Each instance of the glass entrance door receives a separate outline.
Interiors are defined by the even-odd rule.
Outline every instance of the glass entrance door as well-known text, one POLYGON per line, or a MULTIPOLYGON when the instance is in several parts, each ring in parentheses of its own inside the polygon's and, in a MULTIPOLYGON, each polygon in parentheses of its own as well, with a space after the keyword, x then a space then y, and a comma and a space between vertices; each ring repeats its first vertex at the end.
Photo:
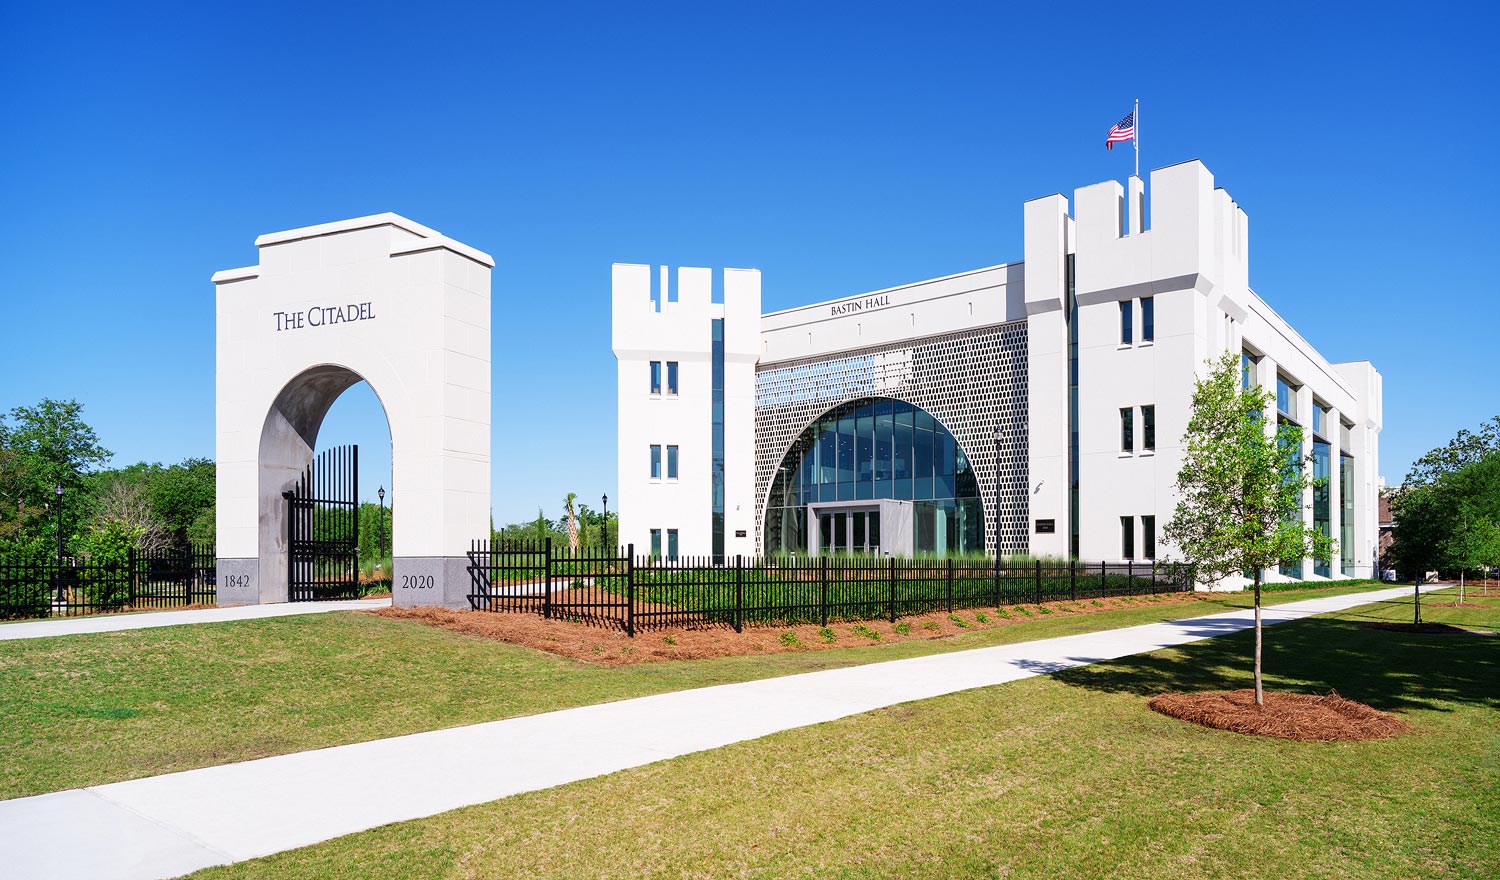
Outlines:
POLYGON ((828 553, 878 554, 880 550, 880 511, 876 508, 842 509, 817 513, 820 551, 828 553))

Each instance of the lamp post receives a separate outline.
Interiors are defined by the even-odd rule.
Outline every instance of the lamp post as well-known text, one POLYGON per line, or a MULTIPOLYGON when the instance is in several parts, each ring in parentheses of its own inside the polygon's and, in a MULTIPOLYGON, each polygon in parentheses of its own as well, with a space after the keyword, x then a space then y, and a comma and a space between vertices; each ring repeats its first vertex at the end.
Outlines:
POLYGON ((998 422, 993 433, 995 460, 995 477, 996 481, 995 494, 995 513, 994 518, 995 530, 994 545, 995 565, 998 570, 999 565, 1001 548, 1001 446, 1004 435, 1003 429, 998 422))
POLYGON ((56 600, 60 603, 64 601, 63 591, 62 562, 64 550, 63 523, 62 509, 63 505, 64 489, 63 485, 59 482, 55 484, 55 490, 57 513, 57 545, 55 590, 56 600))
POLYGON ((385 551, 384 508, 384 501, 386 493, 382 485, 377 491, 377 495, 379 500, 379 516, 377 522, 377 550, 379 554, 378 566, 383 562, 385 551))
POLYGON ((601 548, 608 548, 608 518, 607 514, 608 510, 608 498, 607 493, 602 495, 602 515, 601 538, 601 548))

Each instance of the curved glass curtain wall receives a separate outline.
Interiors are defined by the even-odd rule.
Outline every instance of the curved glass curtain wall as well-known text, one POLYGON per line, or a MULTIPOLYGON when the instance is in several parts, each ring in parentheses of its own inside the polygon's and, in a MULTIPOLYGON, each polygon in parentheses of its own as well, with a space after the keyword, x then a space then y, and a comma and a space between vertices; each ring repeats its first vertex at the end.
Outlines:
POLYGON ((809 508, 823 503, 889 499, 912 502, 912 547, 895 549, 896 555, 923 554, 956 555, 983 552, 983 512, 977 480, 967 457, 951 433, 926 411, 905 402, 886 398, 865 398, 841 405, 821 416, 793 443, 774 476, 765 516, 764 546, 767 553, 785 552, 806 553, 809 547, 809 508))

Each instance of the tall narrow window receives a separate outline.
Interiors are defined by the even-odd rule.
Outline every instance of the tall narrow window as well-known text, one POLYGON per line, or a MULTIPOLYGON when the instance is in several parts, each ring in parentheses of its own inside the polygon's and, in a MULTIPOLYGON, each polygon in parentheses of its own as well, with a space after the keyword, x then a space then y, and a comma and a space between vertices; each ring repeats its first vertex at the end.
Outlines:
POLYGON ((1120 435, 1121 451, 1127 453, 1134 452, 1133 421, 1133 408, 1128 407, 1119 409, 1120 417, 1120 435))
POLYGON ((1130 345, 1134 342, 1133 323, 1133 300, 1123 300, 1119 302, 1120 314, 1120 345, 1130 345))
POLYGON ((1241 362, 1242 374, 1242 388, 1247 390, 1258 383, 1255 374, 1255 369, 1258 359, 1252 356, 1247 352, 1242 352, 1241 362))
POLYGON ((723 561, 725 549, 725 374, 724 318, 711 319, 711 445, 712 449, 711 492, 711 551, 716 562, 723 561))
POLYGON ((668 395, 678 395, 679 362, 675 362, 666 363, 667 391, 668 395))
POLYGON ((650 361, 650 394, 661 394, 662 365, 662 361, 650 361))
POLYGON ((662 446, 653 443, 650 447, 650 479, 661 479, 662 451, 662 446))
POLYGON ((679 553, 679 529, 667 529, 667 554, 666 558, 671 561, 677 560, 679 553))
POLYGON ((678 460, 679 462, 679 447, 676 445, 667 445, 667 479, 678 479, 679 475, 678 460))
POLYGON ((1154 301, 1152 297, 1144 297, 1140 299, 1142 326, 1142 342, 1154 342, 1154 301))
POLYGON ((662 530, 659 528, 650 529, 651 554, 650 554, 653 559, 660 557, 662 548, 662 530))
POLYGON ((1134 534, 1134 518, 1129 516, 1121 516, 1120 520, 1121 530, 1121 559, 1130 560, 1135 559, 1134 534))
POLYGON ((1142 447, 1144 451, 1155 451, 1155 430, 1154 405, 1141 406, 1143 434, 1143 442, 1142 447))
POLYGON ((1142 516, 1142 558, 1153 561, 1156 557, 1155 516, 1142 516))

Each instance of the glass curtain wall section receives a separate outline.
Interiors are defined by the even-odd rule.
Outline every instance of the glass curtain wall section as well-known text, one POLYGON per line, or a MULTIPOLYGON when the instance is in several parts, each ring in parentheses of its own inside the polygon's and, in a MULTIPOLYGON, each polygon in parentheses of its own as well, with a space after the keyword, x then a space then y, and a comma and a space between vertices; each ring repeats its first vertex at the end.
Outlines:
POLYGON ((712 521, 711 525, 712 555, 715 562, 723 562, 725 550, 725 461, 724 457, 725 439, 724 423, 725 401, 725 371, 724 318, 712 319, 711 385, 712 403, 712 521))
MULTIPOLYGON (((898 500, 913 503, 913 547, 893 550, 902 554, 963 554, 984 551, 983 511, 976 478, 967 457, 951 433, 927 412, 908 403, 884 398, 863 398, 839 406, 816 420, 792 445, 773 478, 764 527, 764 545, 768 553, 807 553, 810 545, 808 508, 827 502, 898 500)), ((845 549, 851 540, 857 548, 879 549, 880 525, 858 511, 852 521, 836 508, 817 511, 826 550, 845 549), (843 525, 856 525, 864 540, 847 539, 843 525)))
MULTIPOLYGON (((1285 456, 1288 480, 1296 479, 1301 467, 1301 456, 1300 447, 1291 445, 1285 445, 1282 451, 1285 456)), ((1303 561, 1300 557, 1294 560, 1285 560, 1279 565, 1278 570, 1282 575, 1300 581, 1304 576, 1303 561)), ((1278 418, 1278 434, 1281 427, 1288 425, 1296 426, 1296 423, 1286 418, 1278 418)), ((1278 397, 1280 397, 1280 390, 1284 383, 1278 378, 1278 397)), ((1278 407, 1281 405, 1278 399, 1278 407)))
POLYGON ((1341 524, 1339 540, 1340 562, 1341 572, 1349 577, 1354 574, 1354 458, 1346 453, 1341 453, 1339 479, 1341 490, 1341 524))
MULTIPOLYGON (((1314 529, 1325 536, 1332 538, 1331 521, 1330 444, 1322 439, 1315 439, 1313 445, 1313 508, 1312 512, 1314 529)), ((1324 577, 1332 577, 1331 560, 1325 559, 1314 559, 1314 574, 1324 577)))
POLYGON ((1066 317, 1068 338, 1067 349, 1069 393, 1068 402, 1069 464, 1069 556, 1075 559, 1079 557, 1080 537, 1080 472, 1079 449, 1079 377, 1078 354, 1078 318, 1075 285, 1075 254, 1067 254, 1065 261, 1066 317))

